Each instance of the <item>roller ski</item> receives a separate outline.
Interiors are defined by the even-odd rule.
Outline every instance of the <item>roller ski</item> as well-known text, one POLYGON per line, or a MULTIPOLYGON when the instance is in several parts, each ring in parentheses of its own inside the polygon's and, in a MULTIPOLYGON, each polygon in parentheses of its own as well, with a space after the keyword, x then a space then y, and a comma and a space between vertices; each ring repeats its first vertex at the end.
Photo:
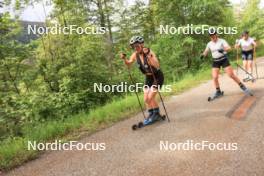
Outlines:
POLYGON ((244 78, 243 81, 243 82, 247 82, 251 81, 253 83, 257 80, 253 77, 246 77, 248 78, 244 78))
POLYGON ((215 93, 215 94, 209 97, 208 96, 208 100, 209 102, 221 97, 225 94, 224 93, 223 91, 218 91, 216 92, 215 93))
POLYGON ((237 63, 238 68, 239 68, 245 72, 247 76, 247 77, 243 79, 243 82, 246 82, 251 81, 252 83, 256 81, 256 80, 252 74, 247 71, 242 67, 238 64, 237 63))
POLYGON ((157 114, 159 115, 154 115, 148 118, 146 118, 142 123, 142 121, 137 124, 135 124, 132 126, 132 130, 136 130, 142 128, 146 126, 151 125, 159 121, 163 121, 167 118, 165 117, 167 116, 163 115, 157 114))

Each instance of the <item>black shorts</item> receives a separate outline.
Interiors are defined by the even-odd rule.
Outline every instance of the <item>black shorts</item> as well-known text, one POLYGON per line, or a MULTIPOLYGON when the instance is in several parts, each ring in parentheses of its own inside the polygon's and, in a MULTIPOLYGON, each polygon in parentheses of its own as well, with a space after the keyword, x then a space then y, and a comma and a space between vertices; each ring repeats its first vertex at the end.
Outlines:
POLYGON ((242 53, 242 59, 245 60, 253 60, 253 50, 248 50, 250 51, 242 51, 241 55, 242 53))
POLYGON ((146 75, 145 82, 145 86, 148 86, 146 87, 151 88, 153 86, 157 88, 158 85, 160 90, 161 86, 162 87, 164 80, 164 76, 162 71, 160 70, 158 70, 157 73, 153 74, 155 75, 155 79, 154 78, 153 75, 146 75), (155 82, 155 80, 156 79, 157 82, 155 82))
POLYGON ((220 67, 224 68, 230 66, 230 63, 228 59, 226 57, 225 59, 218 61, 213 61, 212 66, 214 68, 222 68, 220 67))

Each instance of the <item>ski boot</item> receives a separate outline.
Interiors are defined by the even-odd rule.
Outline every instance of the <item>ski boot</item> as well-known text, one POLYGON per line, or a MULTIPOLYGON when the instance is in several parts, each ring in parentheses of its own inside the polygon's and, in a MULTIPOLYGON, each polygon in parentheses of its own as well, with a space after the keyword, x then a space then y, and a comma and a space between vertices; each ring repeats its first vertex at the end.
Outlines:
POLYGON ((245 85, 241 84, 240 87, 245 94, 251 96, 253 96, 253 94, 245 85))
POLYGON ((223 91, 216 91, 212 96, 208 97, 208 100, 209 102, 221 97, 225 94, 224 93, 223 91))
POLYGON ((154 112, 153 113, 154 109, 149 109, 148 112, 149 114, 147 118, 145 120, 144 118, 143 124, 146 125, 150 123, 151 123, 151 119, 150 119, 154 112))
POLYGON ((154 108, 152 112, 151 116, 150 116, 146 119, 145 119, 143 123, 144 125, 148 125, 153 123, 161 118, 161 116, 159 112, 159 108, 154 108))
POLYGON ((156 110, 155 108, 151 116, 143 120, 145 121, 141 122, 137 123, 139 124, 135 124, 132 126, 132 130, 136 130, 140 128, 142 128, 146 126, 151 125, 156 122, 161 120, 165 120, 166 118, 166 116, 164 115, 160 115, 159 111, 156 107, 156 110))

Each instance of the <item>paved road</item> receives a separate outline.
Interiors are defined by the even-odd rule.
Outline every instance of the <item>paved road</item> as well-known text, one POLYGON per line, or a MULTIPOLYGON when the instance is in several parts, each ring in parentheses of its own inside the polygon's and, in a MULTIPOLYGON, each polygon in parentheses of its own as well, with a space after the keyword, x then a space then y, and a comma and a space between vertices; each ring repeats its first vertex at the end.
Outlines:
MULTIPOLYGON (((264 118, 263 114, 264 100, 264 79, 259 80, 255 83, 246 83, 255 93, 255 99, 251 99, 243 94, 235 83, 225 76, 221 76, 220 81, 225 92, 225 96, 213 102, 207 102, 208 93, 215 91, 211 81, 203 84, 180 95, 170 97, 166 102, 167 107, 171 121, 170 123, 164 122, 155 124, 137 131, 130 130, 132 124, 142 119, 140 114, 127 120, 120 122, 109 128, 82 139, 80 142, 106 142, 106 151, 66 151, 48 152, 42 155, 39 159, 29 162, 5 175, 12 176, 100 176, 104 175, 111 176, 136 175, 153 176, 160 175, 165 176, 173 175, 182 176, 199 175, 204 176, 218 175, 229 176, 233 175, 238 176, 264 176, 264 118), (220 143, 237 143, 237 150, 220 151, 207 149, 203 150, 172 150, 168 151, 160 150, 160 141, 168 141, 169 144, 182 143, 188 140, 191 140, 196 143, 204 141, 208 141, 215 144, 220 143), (248 111, 238 110, 242 105, 250 110, 248 111), (231 117, 235 112, 239 115, 235 118, 231 117), (254 103, 246 103, 250 101, 254 103)), ((264 64, 259 66, 260 75, 264 76, 264 64)))

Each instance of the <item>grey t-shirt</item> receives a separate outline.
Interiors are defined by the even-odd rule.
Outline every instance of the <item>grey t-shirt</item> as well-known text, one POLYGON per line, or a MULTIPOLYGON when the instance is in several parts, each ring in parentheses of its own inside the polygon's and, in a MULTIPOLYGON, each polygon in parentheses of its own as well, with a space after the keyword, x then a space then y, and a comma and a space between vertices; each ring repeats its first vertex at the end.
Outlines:
POLYGON ((212 56, 212 57, 216 59, 225 56, 223 55, 227 53, 225 51, 224 54, 219 52, 218 50, 220 49, 224 49, 225 47, 229 47, 229 45, 224 39, 218 38, 216 42, 211 41, 207 44, 206 48, 206 52, 209 52, 210 49, 212 56))
POLYGON ((248 51, 253 49, 253 44, 254 46, 255 42, 253 38, 249 38, 247 40, 243 39, 240 39, 238 43, 238 45, 241 45, 243 51, 248 51))

